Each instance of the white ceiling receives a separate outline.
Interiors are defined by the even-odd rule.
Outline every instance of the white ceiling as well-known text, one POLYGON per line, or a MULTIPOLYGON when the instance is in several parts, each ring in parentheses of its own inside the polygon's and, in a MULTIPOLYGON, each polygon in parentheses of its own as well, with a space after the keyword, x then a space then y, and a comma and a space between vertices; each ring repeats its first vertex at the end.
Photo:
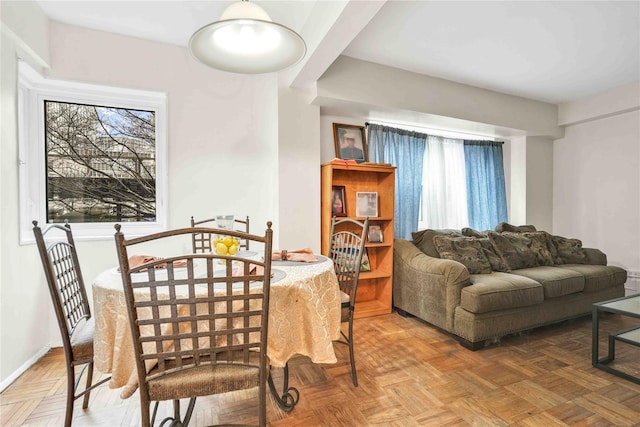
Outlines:
MULTIPOLYGON (((443 1, 355 0, 336 2, 304 0, 292 1, 256 0, 276 21, 306 35, 313 29, 324 27, 323 42, 333 44, 334 48, 323 47, 322 52, 334 54, 320 64, 323 72, 339 54, 505 93, 553 103, 576 99, 640 80, 640 1, 443 1), (341 17, 342 25, 329 25, 320 11, 329 4, 347 4, 341 17), (344 20, 361 21, 353 32, 344 31, 344 20)), ((38 0, 42 8, 51 19, 70 24, 184 46, 195 30, 218 18, 231 1, 128 1, 106 0, 76 1, 38 0)), ((309 58, 321 43, 309 43, 309 58)))

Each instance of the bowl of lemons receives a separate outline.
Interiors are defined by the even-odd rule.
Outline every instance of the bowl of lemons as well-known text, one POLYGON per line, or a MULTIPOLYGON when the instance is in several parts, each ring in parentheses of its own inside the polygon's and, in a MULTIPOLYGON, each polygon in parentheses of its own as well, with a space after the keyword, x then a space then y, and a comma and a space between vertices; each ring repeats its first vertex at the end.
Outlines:
POLYGON ((229 256, 233 256, 237 254, 239 247, 239 239, 229 236, 215 236, 212 240, 212 248, 216 255, 229 256))

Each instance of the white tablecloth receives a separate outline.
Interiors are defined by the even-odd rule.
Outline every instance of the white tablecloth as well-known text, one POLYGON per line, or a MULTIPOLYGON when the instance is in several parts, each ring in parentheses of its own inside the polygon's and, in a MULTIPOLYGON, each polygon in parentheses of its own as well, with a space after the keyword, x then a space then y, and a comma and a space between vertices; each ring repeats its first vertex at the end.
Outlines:
MULTIPOLYGON (((335 363, 336 359, 332 342, 340 337, 340 295, 337 281, 331 260, 321 256, 318 263, 298 263, 273 261, 274 278, 271 286, 269 314, 268 355, 272 367, 283 367, 291 357, 298 354, 307 356, 315 363, 335 363)), ((101 372, 112 374, 110 388, 123 388, 121 398, 128 398, 134 393, 138 385, 128 317, 120 273, 115 267, 102 273, 93 280, 94 315, 95 319, 94 356, 95 367, 101 372)))

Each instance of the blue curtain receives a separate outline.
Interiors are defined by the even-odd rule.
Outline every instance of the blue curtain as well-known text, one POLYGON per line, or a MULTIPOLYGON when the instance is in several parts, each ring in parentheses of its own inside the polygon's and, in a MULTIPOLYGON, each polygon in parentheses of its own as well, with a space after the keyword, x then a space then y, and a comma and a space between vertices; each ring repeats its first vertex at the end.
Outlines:
POLYGON ((418 230, 423 160, 427 135, 415 132, 370 123, 367 128, 370 161, 381 163, 389 163, 396 166, 395 197, 394 213, 395 217, 394 235, 396 238, 411 239, 411 232, 418 230))
POLYGON ((502 146, 502 142, 486 141, 469 141, 465 140, 464 145, 467 189, 467 204, 470 227, 479 230, 493 230, 498 223, 507 221, 507 211, 502 146))

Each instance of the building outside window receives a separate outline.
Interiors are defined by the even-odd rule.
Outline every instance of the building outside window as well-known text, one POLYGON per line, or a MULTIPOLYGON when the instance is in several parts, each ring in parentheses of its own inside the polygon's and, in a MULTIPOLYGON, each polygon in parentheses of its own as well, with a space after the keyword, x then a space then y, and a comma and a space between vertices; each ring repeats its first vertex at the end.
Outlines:
POLYGON ((47 222, 108 222, 153 221, 156 216, 156 197, 155 112, 147 111, 51 101, 45 101, 45 124, 47 189, 47 222))

